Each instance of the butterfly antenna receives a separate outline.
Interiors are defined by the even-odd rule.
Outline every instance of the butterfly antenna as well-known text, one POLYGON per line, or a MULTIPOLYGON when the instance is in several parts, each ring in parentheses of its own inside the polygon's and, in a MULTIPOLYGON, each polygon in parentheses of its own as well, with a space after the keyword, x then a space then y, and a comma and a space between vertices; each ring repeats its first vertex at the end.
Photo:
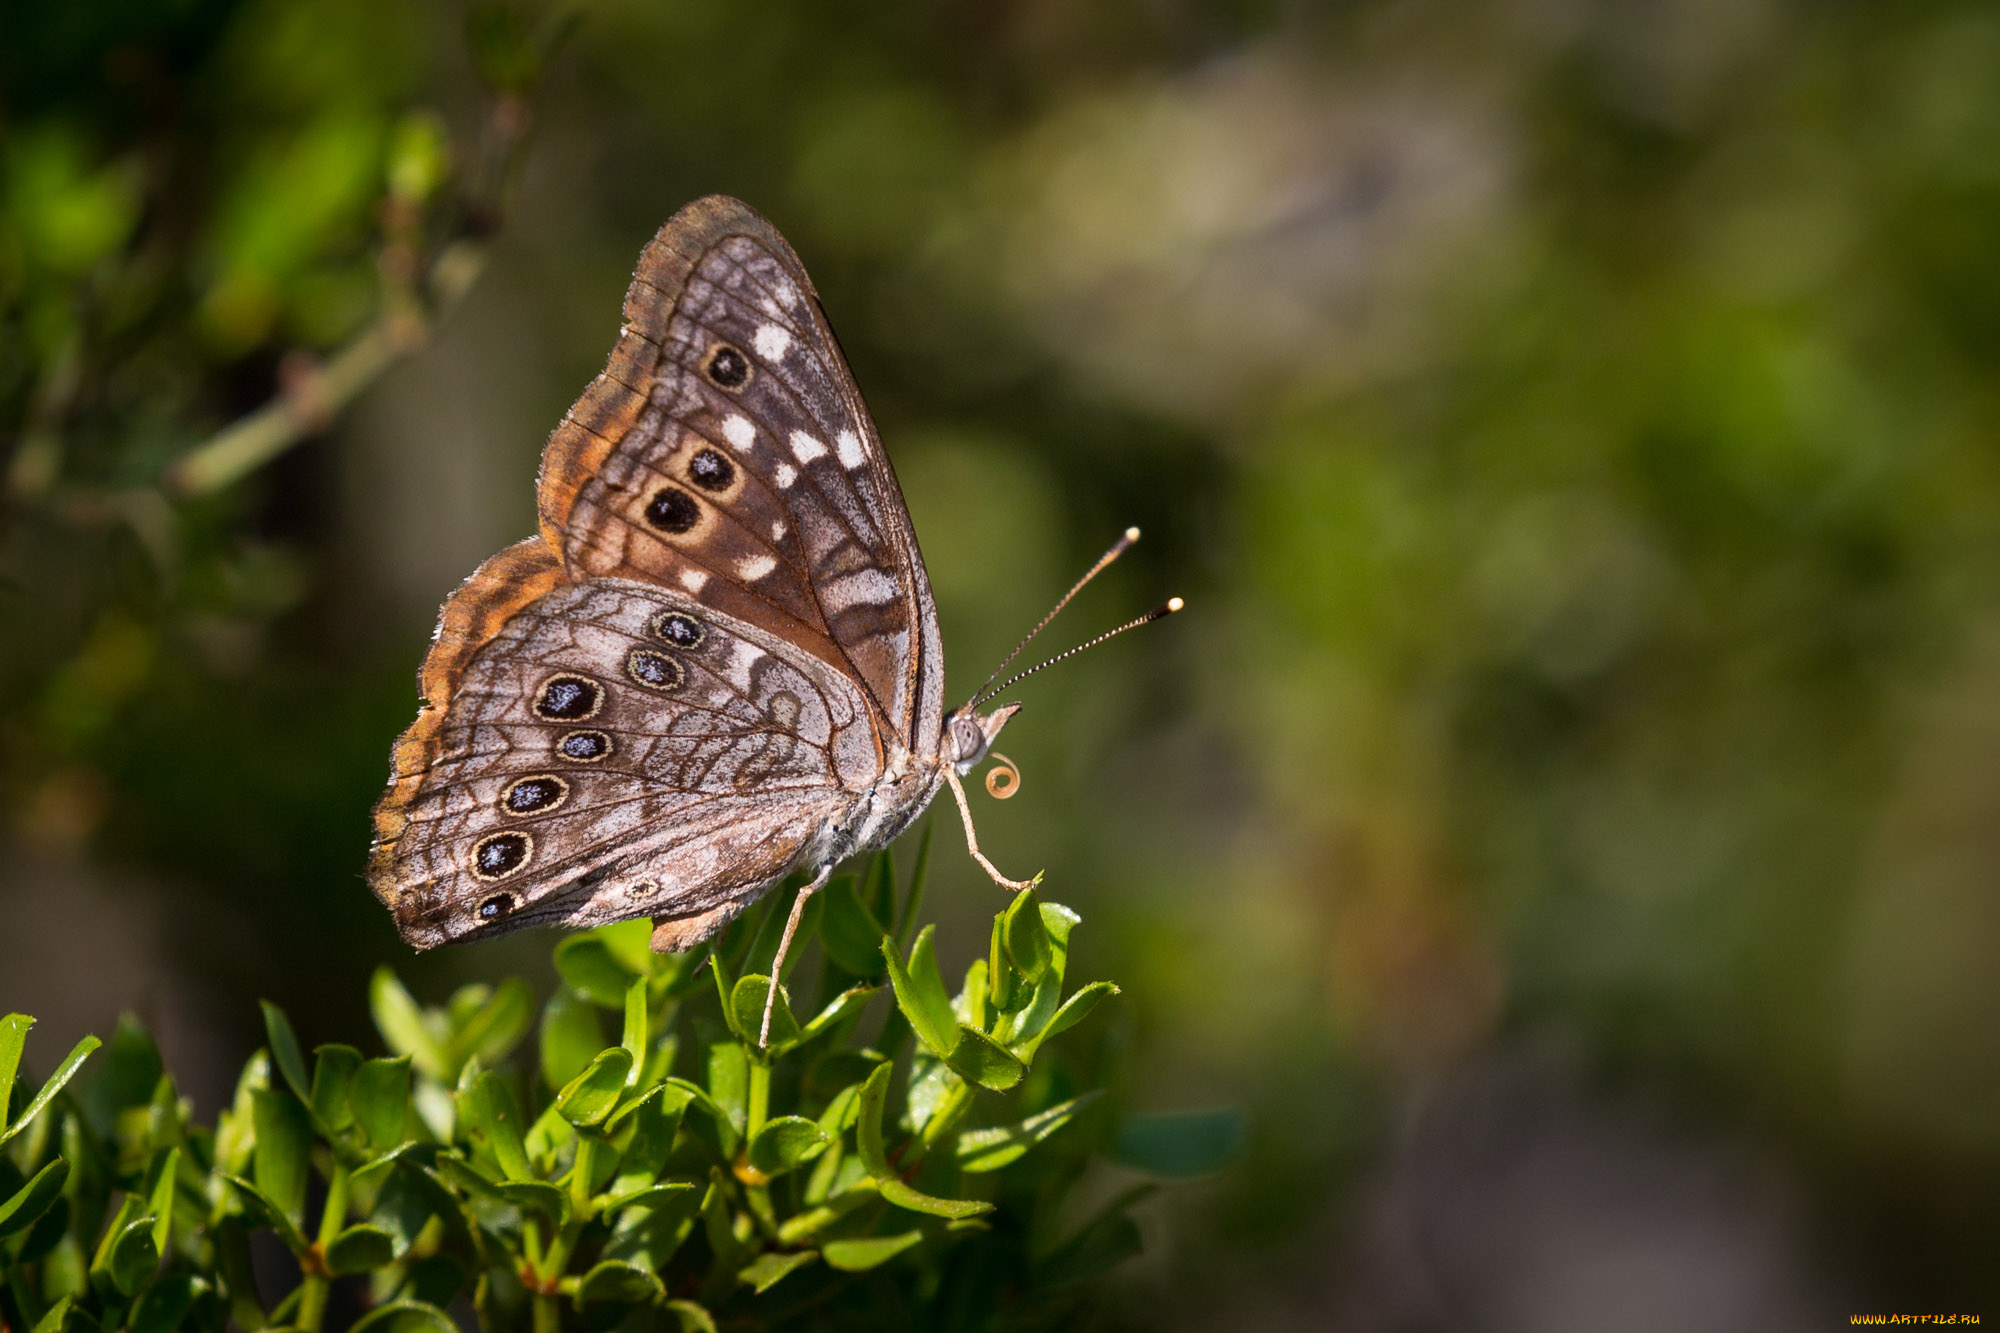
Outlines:
POLYGON ((1120 537, 1086 572, 999 664, 961 711, 969 711, 994 692, 988 689, 1007 667, 1089 582, 1129 549, 1140 538, 1140 528, 1128 527, 1120 537))
POLYGON ((1184 605, 1183 599, 1176 596, 1151 612, 1078 645, 1015 675, 993 690, 981 692, 967 707, 972 708, 1029 676, 1098 645, 1120 634, 1164 618, 1181 610, 1184 605))

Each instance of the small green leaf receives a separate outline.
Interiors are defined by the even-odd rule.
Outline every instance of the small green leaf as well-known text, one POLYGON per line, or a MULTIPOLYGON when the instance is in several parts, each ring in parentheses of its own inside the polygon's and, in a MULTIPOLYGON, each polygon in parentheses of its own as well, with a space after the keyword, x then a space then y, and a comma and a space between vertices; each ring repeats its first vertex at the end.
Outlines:
POLYGON ((20 1013, 12 1013, 0 1020, 0 1127, 4 1127, 11 1096, 27 1034, 36 1021, 33 1017, 20 1013))
POLYGON ((560 1089, 582 1072, 604 1045, 596 1007, 564 985, 559 985, 544 1008, 539 1039, 539 1053, 544 1084, 552 1091, 560 1089))
POLYGON ((1018 893, 1003 915, 1005 952, 1016 970, 1030 983, 1038 982, 1048 971, 1053 955, 1051 939, 1042 919, 1039 899, 1032 888, 1018 893))
POLYGON ((577 1287, 576 1304, 580 1309, 587 1305, 633 1306, 651 1303, 664 1295, 664 1288, 659 1278, 649 1270, 620 1260, 610 1259, 596 1264, 582 1278, 577 1287))
POLYGON ((126 1326, 128 1333, 170 1333, 180 1325, 197 1296, 208 1289, 208 1284, 201 1278, 186 1273, 168 1272, 152 1283, 137 1300, 126 1326))
POLYGON ((302 1225, 313 1131, 304 1106, 287 1091, 261 1087, 252 1091, 256 1143, 253 1162, 253 1177, 261 1193, 272 1202, 295 1227, 302 1225))
POLYGON ((890 1236, 829 1241, 822 1248, 822 1255, 829 1266, 842 1271, 859 1272, 877 1267, 922 1242, 924 1234, 918 1229, 890 1236))
POLYGON ((402 1143, 408 1118, 411 1083, 411 1056, 365 1060, 354 1072, 349 1089, 349 1102, 354 1119, 358 1122, 371 1147, 382 1153, 402 1143))
POLYGON ((571 990, 594 1004, 616 1011, 623 1008, 626 992, 633 978, 606 942, 593 934, 571 935, 557 945, 554 956, 557 970, 571 990))
POLYGON ((994 1205, 987 1202, 943 1199, 925 1194, 905 1184, 888 1162, 882 1131, 883 1110, 893 1066, 885 1063, 877 1068, 862 1085, 857 1121, 857 1139, 862 1159, 884 1199, 903 1208, 932 1215, 953 1218, 975 1216, 992 1210, 994 1205))
POLYGON ((765 1175, 774 1177, 790 1171, 819 1155, 833 1141, 831 1135, 816 1122, 797 1116, 784 1116, 769 1120, 751 1141, 747 1150, 749 1164, 765 1175))
POLYGON ((34 1326, 33 1333, 61 1333, 74 1297, 70 1295, 64 1295, 57 1300, 34 1326))
POLYGON ((1122 1165, 1163 1177, 1186 1178, 1209 1174, 1223 1168, 1240 1150, 1248 1134, 1247 1116, 1235 1108, 1209 1110, 1147 1113, 1129 1116, 1119 1125, 1107 1155, 1122 1165))
POLYGON ((791 1273, 812 1263, 818 1256, 813 1250, 790 1253, 766 1251, 738 1272, 740 1280, 751 1287, 754 1294, 762 1294, 791 1273))
POLYGON ((691 1182, 673 1181, 648 1186, 626 1193, 616 1193, 606 1196, 601 1205, 603 1210, 608 1213, 634 1207, 645 1209, 658 1208, 677 1196, 690 1192, 695 1188, 691 1182))
POLYGON ((452 1048, 458 1059, 477 1057, 484 1065, 492 1066, 505 1059, 531 1028, 535 1017, 533 993, 526 983, 517 978, 509 978, 500 984, 454 1034, 452 1048))
MULTIPOLYGON (((766 998, 771 984, 768 977, 754 973, 738 979, 731 992, 728 1014, 731 1028, 748 1044, 758 1046, 766 998)), ((800 1039, 800 1029, 781 988, 772 1011, 768 1047, 776 1052, 787 1049, 800 1039)))
POLYGON ((69 1174, 69 1165, 63 1158, 57 1158, 49 1163, 0 1206, 0 1237, 30 1227, 59 1199, 69 1174))
POLYGON ((944 1199, 921 1192, 895 1178, 876 1181, 881 1195, 885 1201, 908 1210, 951 1219, 969 1218, 993 1211, 995 1206, 992 1202, 944 1199))
POLYGON ((153 1238, 156 1249, 163 1254, 167 1251, 172 1228, 172 1218, 176 1196, 177 1176, 180 1160, 180 1150, 176 1147, 168 1150, 155 1164, 153 1175, 154 1182, 149 1197, 149 1210, 155 1219, 153 1238))
POLYGON ((744 1132, 747 1119, 749 1068, 748 1052, 743 1044, 717 1039, 709 1048, 707 1062, 707 1076, 709 1091, 714 1103, 726 1113, 730 1130, 739 1135, 744 1132))
POLYGON ((311 1105, 310 1087, 300 1044, 288 1018, 278 1006, 267 1000, 260 1000, 273 1062, 289 1087, 302 1104, 311 1105))
POLYGON ((1080 988, 1063 1003, 1040 1034, 1034 1038, 1028 1055, 1031 1059, 1033 1052, 1043 1043, 1080 1022, 1106 997, 1121 993, 1116 985, 1107 981, 1097 981, 1080 988))
POLYGON ((600 1052, 587 1068, 564 1087, 555 1103, 558 1113, 571 1124, 580 1128, 598 1126, 615 1109, 633 1065, 633 1055, 623 1047, 613 1047, 600 1052))
POLYGON ((881 940, 889 933, 887 924, 876 917, 861 900, 856 881, 852 876, 844 876, 832 882, 823 894, 826 904, 820 924, 820 939, 829 958, 844 971, 862 977, 878 976, 882 970, 881 940))
POLYGON ((352 1081, 363 1061, 362 1053, 350 1046, 333 1044, 317 1047, 310 1091, 312 1109, 321 1124, 333 1131, 340 1131, 354 1122, 350 1099, 352 1081))
POLYGON ((697 1303, 685 1300, 673 1300, 666 1303, 666 1310, 675 1317, 681 1333, 717 1333, 717 1327, 708 1311, 697 1303))
POLYGON ((624 1019, 621 1043, 631 1056, 632 1072, 627 1081, 633 1081, 643 1074, 649 1046, 649 986, 645 978, 641 977, 634 980, 626 992, 624 1019))
POLYGON ((502 1181, 494 1187, 500 1197, 516 1207, 537 1211, 561 1225, 567 1223, 571 1215, 570 1197, 565 1191, 541 1181, 510 1181, 502 1181))
POLYGON ((805 1025, 798 1040, 800 1044, 811 1041, 830 1030, 852 1013, 863 1007, 879 988, 863 983, 842 991, 805 1025))
POLYGON ((497 1073, 487 1070, 479 1073, 468 1089, 459 1095, 460 1116, 475 1142, 483 1144, 492 1154, 507 1179, 526 1182, 534 1177, 525 1152, 522 1135, 522 1115, 512 1093, 497 1073))
POLYGON ((336 1275, 356 1274, 384 1267, 393 1261, 396 1249, 395 1238, 387 1231, 369 1224, 357 1224, 342 1230, 326 1247, 325 1260, 329 1269, 336 1275))
POLYGON ((970 1173, 990 1172, 1007 1166, 1059 1130, 1101 1094, 1093 1091, 1010 1125, 961 1133, 956 1140, 955 1154, 961 1170, 970 1173))
POLYGON ((4 1145, 26 1128, 72 1078, 88 1056, 99 1048, 102 1043, 94 1036, 86 1036, 77 1043, 56 1070, 44 1083, 19 1117, 0 1131, 0 1147, 4 1145))
POLYGON ((694 1095, 680 1087, 662 1085, 651 1090, 638 1102, 618 1112, 608 1126, 612 1135, 630 1134, 624 1143, 617 1173, 610 1187, 614 1193, 630 1193, 647 1186, 658 1177, 667 1160, 685 1109, 694 1095))
POLYGON ((281 1207, 251 1181, 232 1174, 218 1172, 241 1196, 247 1213, 255 1224, 276 1232, 281 1242, 295 1254, 303 1254, 309 1245, 302 1232, 281 1207))
POLYGON ((387 966, 381 966, 371 977, 369 995, 372 1017, 386 1044, 394 1053, 412 1058, 417 1069, 435 1079, 449 1082, 458 1072, 448 1061, 442 1045, 430 1028, 421 1009, 407 990, 387 966))
POLYGON ((422 1301, 403 1299, 378 1306, 350 1325, 349 1333, 459 1333, 458 1327, 442 1309, 422 1301))
POLYGON ((976 1028, 962 1024, 959 1028, 959 1039, 947 1062, 952 1069, 967 1080, 996 1091, 1004 1091, 1016 1085, 1025 1074, 1026 1068, 1022 1061, 997 1042, 976 1028))
POLYGON ((702 1110, 717 1127, 722 1141, 725 1155, 733 1157, 737 1131, 728 1113, 705 1089, 685 1079, 675 1077, 669 1079, 667 1086, 678 1089, 688 1094, 690 1103, 702 1110))
POLYGON ((135 1295, 153 1275, 158 1266, 160 1254, 153 1238, 153 1217, 141 1216, 120 1229, 111 1245, 106 1267, 112 1282, 120 1293, 128 1297, 135 1295))
POLYGON ((911 953, 907 970, 897 956, 893 942, 885 937, 881 946, 899 1007, 920 1039, 941 1057, 948 1056, 957 1044, 959 1027, 936 962, 933 944, 934 926, 927 926, 919 934, 911 953))

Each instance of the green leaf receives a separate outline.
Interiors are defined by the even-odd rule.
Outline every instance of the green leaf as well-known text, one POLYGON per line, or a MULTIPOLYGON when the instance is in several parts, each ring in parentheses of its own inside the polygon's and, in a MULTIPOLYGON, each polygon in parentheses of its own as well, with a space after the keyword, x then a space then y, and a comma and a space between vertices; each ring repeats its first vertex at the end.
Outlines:
POLYGON ((57 1300, 34 1326, 33 1333, 61 1333, 72 1304, 73 1296, 66 1294, 57 1300))
POLYGON ((1040 901, 1033 888, 1018 892, 1003 915, 1003 935, 1006 954, 1016 970, 1031 983, 1037 982, 1047 973, 1053 958, 1052 942, 1042 918, 1040 901))
POLYGON ((705 1089, 685 1079, 675 1077, 669 1079, 667 1086, 681 1090, 689 1095, 689 1102, 703 1111, 716 1126, 722 1139, 725 1155, 733 1157, 737 1131, 728 1113, 705 1089))
POLYGON ((924 1232, 914 1230, 890 1236, 829 1241, 822 1248, 822 1256, 829 1266, 842 1271, 859 1272, 875 1268, 922 1242, 924 1232))
POLYGON ((32 1122, 72 1078, 89 1055, 100 1047, 101 1043, 95 1036, 86 1036, 77 1043, 56 1070, 45 1082, 18 1118, 0 1132, 0 1146, 4 1146, 32 1122))
POLYGON ((369 1222, 390 1236, 393 1243, 393 1257, 400 1259, 405 1255, 434 1215, 438 1215, 438 1204, 431 1184, 417 1171, 393 1165, 376 1194, 369 1222))
POLYGON ((1026 1068, 1022 1061, 997 1042, 976 1028, 961 1024, 959 1028, 959 1039, 947 1060, 949 1066, 967 1080, 996 1091, 1004 1091, 1016 1085, 1025 1074, 1026 1068))
POLYGON ((539 1054, 544 1083, 552 1091, 560 1089, 582 1072, 604 1045, 596 1007, 564 985, 559 985, 544 1008, 539 1039, 539 1054))
POLYGON ((970 1173, 990 1172, 1007 1166, 1059 1130, 1101 1094, 1093 1091, 1010 1125, 961 1133, 956 1140, 955 1154, 961 1170, 970 1173))
POLYGON ((364 1061, 361 1053, 351 1046, 332 1044, 317 1048, 311 1086, 311 1107, 319 1122, 330 1130, 339 1131, 354 1123, 350 1097, 353 1078, 364 1061))
MULTIPOLYGON (((768 977, 754 973, 740 978, 731 990, 728 1012, 731 1027, 747 1044, 758 1046, 765 1002, 771 983, 768 977)), ((782 1051, 795 1044, 800 1038, 800 1029, 781 988, 772 1012, 768 1046, 772 1051, 782 1051)))
POLYGON ((288 1018, 278 1006, 267 1000, 260 1000, 273 1062, 289 1087, 302 1104, 311 1105, 310 1087, 300 1044, 288 1018))
POLYGON ((767 1251, 739 1271, 738 1278, 752 1288, 754 1294, 762 1294, 791 1273, 812 1263, 818 1256, 813 1250, 788 1253, 767 1251))
POLYGON ((826 903, 820 925, 820 939, 829 958, 844 971, 862 977, 878 976, 882 969, 881 942, 889 932, 887 924, 876 917, 861 899, 856 879, 844 876, 832 882, 822 895, 826 903))
POLYGON ((750 1165, 765 1175, 774 1177, 790 1171, 819 1155, 833 1141, 831 1135, 815 1121, 796 1116, 782 1116, 768 1121, 748 1145, 747 1156, 750 1165))
POLYGON ((20 1013, 12 1013, 0 1020, 0 1127, 4 1127, 8 1108, 11 1104, 11 1092, 15 1081, 27 1034, 36 1021, 33 1017, 20 1013))
POLYGON ((358 1122, 371 1147, 379 1152, 387 1151, 402 1142, 408 1118, 411 1083, 411 1056, 365 1060, 354 1072, 349 1089, 349 1102, 354 1119, 358 1122))
POLYGON ((883 1112, 892 1066, 885 1063, 877 1068, 862 1085, 857 1122, 857 1139, 862 1159, 884 1199, 903 1208, 932 1215, 953 1218, 969 1217, 991 1211, 995 1205, 988 1202, 937 1198, 918 1191, 904 1183, 888 1162, 882 1131, 883 1112))
POLYGON ((501 983, 454 1035, 452 1046, 457 1059, 476 1057, 486 1066, 498 1064, 515 1048, 534 1023, 535 1009, 532 990, 519 978, 509 978, 501 983))
POLYGON ((152 1283, 137 1300, 126 1326, 129 1333, 169 1333, 178 1328, 199 1294, 208 1290, 208 1282, 188 1273, 168 1272, 152 1283))
POLYGON ((608 1126, 612 1135, 630 1134, 624 1143, 617 1174, 610 1187, 614 1194, 634 1192, 648 1185, 658 1177, 667 1160, 685 1109, 694 1096, 683 1088, 663 1084, 651 1090, 638 1102, 619 1112, 608 1126))
POLYGON ((633 974, 625 968, 607 943, 593 934, 568 936, 556 946, 554 958, 558 972, 572 991, 594 1004, 613 1010, 622 1010, 627 990, 633 979, 633 974))
POLYGON ((632 1306, 650 1303, 664 1296, 664 1288, 659 1278, 649 1270, 620 1260, 610 1259, 598 1263, 587 1272, 578 1284, 575 1304, 580 1309, 588 1305, 632 1306))
POLYGON ((937 965, 933 946, 934 926, 927 926, 919 934, 912 950, 907 970, 898 958, 892 941, 885 938, 881 945, 899 1008, 921 1040, 941 1057, 948 1056, 957 1044, 959 1027, 937 965))
POLYGON ((369 1224, 358 1224, 342 1229, 326 1247, 325 1260, 329 1269, 336 1275, 357 1274, 384 1267, 394 1260, 397 1242, 390 1232, 369 1224))
POLYGON ((1107 1155, 1121 1164, 1140 1171, 1169 1178, 1189 1178, 1208 1174, 1223 1168, 1241 1149, 1249 1133, 1247 1118, 1241 1110, 1224 1108, 1211 1110, 1148 1113, 1129 1116, 1118 1126, 1107 1155))
POLYGON ((634 1081, 643 1074, 649 1046, 649 987, 646 979, 641 977, 634 980, 626 992, 624 1018, 621 1043, 631 1056, 632 1073, 628 1081, 634 1081))
POLYGON ((695 1186, 689 1181, 672 1181, 648 1186, 627 1193, 614 1193, 605 1197, 601 1205, 604 1212, 614 1212, 627 1208, 651 1209, 661 1207, 670 1200, 693 1190, 695 1186))
POLYGON ((142 1215, 118 1231, 110 1246, 106 1268, 113 1284, 126 1297, 134 1296, 153 1275, 158 1266, 160 1254, 153 1238, 154 1218, 142 1215))
POLYGON ((1080 988, 1063 1003, 1040 1033, 1032 1038, 1025 1056, 1030 1059, 1041 1044, 1082 1021, 1106 997, 1121 993, 1116 985, 1107 981, 1097 981, 1080 988))
POLYGON ((851 1014, 863 1007, 879 988, 863 983, 842 991, 805 1025, 798 1039, 800 1044, 809 1042, 829 1031, 851 1014))
POLYGON ((313 1131, 305 1108, 293 1095, 278 1089, 264 1088, 252 1090, 256 1143, 253 1162, 253 1177, 261 1193, 272 1202, 295 1227, 302 1225, 313 1131))
POLYGON ((560 1224, 567 1224, 571 1215, 570 1196, 563 1190, 542 1181, 509 1181, 500 1182, 494 1188, 500 1196, 513 1206, 536 1211, 560 1224))
POLYGON ((559 1114, 571 1124, 580 1128, 598 1126, 615 1110, 633 1065, 633 1055, 623 1047, 613 1047, 600 1052, 585 1070, 569 1082, 557 1097, 555 1106, 559 1114))
POLYGON ((694 1302, 685 1300, 673 1300, 666 1303, 666 1311, 674 1316, 682 1333, 717 1333, 717 1328, 712 1317, 705 1308, 694 1302))
POLYGON ((459 1333, 458 1327, 442 1309, 422 1301, 403 1299, 383 1304, 370 1311, 350 1326, 349 1333, 459 1333))
POLYGON ((241 1196, 251 1220, 258 1225, 276 1232, 281 1242, 295 1254, 303 1254, 309 1246, 302 1232, 280 1206, 249 1180, 224 1172, 218 1172, 241 1196))
POLYGON ((172 1218, 176 1196, 180 1151, 178 1147, 170 1149, 156 1161, 149 1201, 149 1211, 155 1219, 153 1238, 156 1249, 163 1254, 167 1251, 172 1228, 172 1218))
POLYGON ((57 1158, 46 1165, 7 1200, 0 1203, 0 1237, 30 1227, 60 1198, 69 1174, 69 1165, 63 1158, 57 1158))
POLYGON ((709 1047, 707 1063, 707 1076, 710 1094, 714 1103, 727 1114, 729 1128, 740 1136, 744 1131, 747 1119, 749 1054, 743 1044, 718 1039, 709 1047))
POLYGON ((487 1069, 479 1073, 470 1087, 459 1095, 460 1115, 473 1140, 489 1150, 508 1180, 525 1181, 534 1178, 523 1144, 522 1114, 511 1092, 497 1073, 487 1069))
POLYGON ((372 974, 369 990, 370 1009, 375 1023, 389 1048, 397 1054, 411 1058, 417 1069, 435 1079, 448 1082, 456 1076, 457 1070, 451 1066, 442 1045, 426 1021, 423 1012, 407 990, 387 966, 381 966, 372 974))

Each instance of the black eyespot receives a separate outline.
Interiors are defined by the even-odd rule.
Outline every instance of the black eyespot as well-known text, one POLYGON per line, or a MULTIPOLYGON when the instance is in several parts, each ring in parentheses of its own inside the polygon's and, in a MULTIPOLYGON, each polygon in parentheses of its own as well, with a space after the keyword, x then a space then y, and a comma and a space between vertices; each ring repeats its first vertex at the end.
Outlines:
POLYGON ((590 678, 569 674, 558 674, 547 679, 539 686, 533 709, 537 716, 547 720, 578 721, 594 716, 602 706, 604 695, 603 688, 590 678))
POLYGON ((654 495, 645 508, 644 515, 648 523, 665 532, 680 534, 690 531, 700 520, 701 512, 698 503, 686 492, 674 487, 663 487, 654 495))
POLYGON ((497 894, 483 901, 478 908, 478 915, 484 920, 494 920, 513 910, 515 902, 511 894, 497 894))
POLYGON ((689 478, 705 489, 718 492, 727 489, 735 478, 735 468, 728 459, 714 449, 703 448, 693 456, 689 464, 689 478))
POLYGON ((733 391, 740 389, 748 380, 750 373, 750 365, 743 353, 736 348, 725 343, 716 346, 711 352, 704 367, 705 373, 709 379, 720 387, 733 391))
POLYGON ((612 743, 607 733, 596 730, 576 730, 565 733, 556 744, 555 749, 561 757, 576 762, 596 762, 612 752, 612 743))
POLYGON ((534 843, 532 837, 522 832, 505 832, 488 836, 475 846, 472 862, 472 871, 476 878, 489 881, 503 878, 521 869, 528 861, 532 854, 534 843))
POLYGON ((562 779, 552 774, 539 774, 517 780, 504 791, 501 803, 506 811, 513 814, 529 814, 546 812, 560 806, 567 798, 570 786, 562 779))
POLYGON ((626 662, 627 673, 636 682, 650 689, 666 691, 678 688, 683 683, 684 673, 679 663, 664 655, 648 649, 636 648, 629 653, 626 662))
POLYGON ((656 637, 679 649, 690 650, 698 648, 705 639, 706 629, 700 622, 684 614, 672 612, 658 614, 652 621, 651 630, 656 637))

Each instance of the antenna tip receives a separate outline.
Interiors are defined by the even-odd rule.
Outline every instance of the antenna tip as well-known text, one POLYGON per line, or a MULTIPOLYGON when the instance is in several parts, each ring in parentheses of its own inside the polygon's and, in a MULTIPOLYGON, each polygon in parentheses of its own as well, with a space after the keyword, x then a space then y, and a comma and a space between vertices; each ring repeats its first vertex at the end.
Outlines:
POLYGON ((1176 596, 1169 599, 1165 604, 1164 611, 1169 614, 1178 612, 1183 609, 1185 603, 1181 597, 1176 596))
POLYGON ((1124 532, 1123 536, 1125 543, 1134 543, 1139 540, 1141 534, 1140 529, 1136 526, 1130 526, 1124 532))

